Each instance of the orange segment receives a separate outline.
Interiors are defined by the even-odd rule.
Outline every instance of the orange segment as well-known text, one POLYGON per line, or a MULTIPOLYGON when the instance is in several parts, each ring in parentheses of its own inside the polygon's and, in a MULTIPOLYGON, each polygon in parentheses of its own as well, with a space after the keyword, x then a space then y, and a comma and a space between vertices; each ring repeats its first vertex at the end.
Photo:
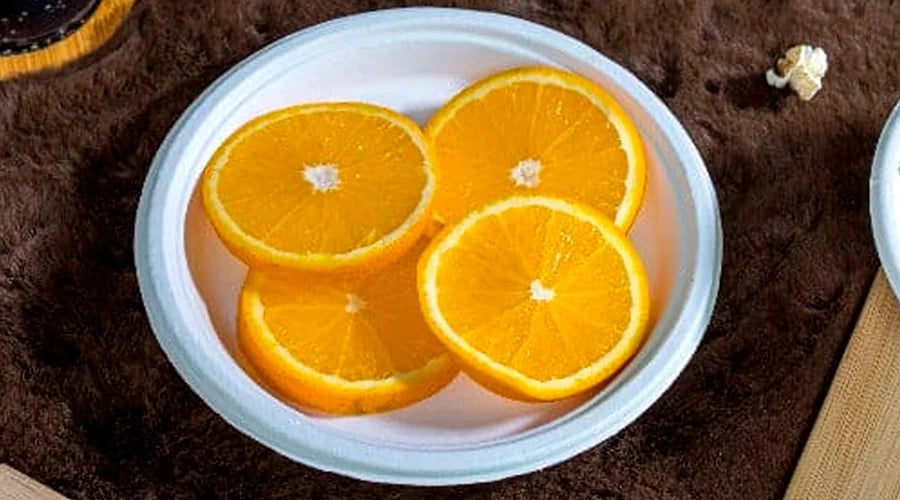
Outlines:
POLYGON ((312 276, 300 280, 271 277, 255 271, 250 271, 241 294, 240 302, 238 342, 244 356, 260 378, 296 402, 326 411, 341 413, 364 413, 394 409, 422 399, 437 391, 452 379, 456 371, 444 347, 431 331, 421 315, 416 290, 416 263, 424 244, 420 244, 382 272, 362 278, 312 276))
POLYGON ((232 252, 251 266, 313 271, 363 267, 385 264, 403 254, 426 228, 435 180, 432 164, 422 133, 411 120, 385 108, 359 103, 328 103, 297 106, 265 114, 244 125, 221 145, 207 165, 202 183, 204 205, 219 235, 232 252))
POLYGON ((601 214, 585 206, 546 197, 512 197, 474 212, 435 239, 419 263, 419 289, 423 312, 437 334, 477 380, 487 380, 489 388, 503 388, 523 397, 545 400, 562 398, 586 390, 613 375, 633 356, 644 338, 649 314, 648 284, 640 258, 623 233, 601 214))
POLYGON ((550 68, 525 68, 503 72, 475 83, 461 92, 435 114, 426 130, 442 174, 434 212, 449 224, 458 221, 472 209, 511 195, 542 195, 569 199, 591 206, 623 228, 629 228, 639 209, 644 193, 646 170, 642 142, 630 119, 615 99, 593 82, 577 75, 550 68))

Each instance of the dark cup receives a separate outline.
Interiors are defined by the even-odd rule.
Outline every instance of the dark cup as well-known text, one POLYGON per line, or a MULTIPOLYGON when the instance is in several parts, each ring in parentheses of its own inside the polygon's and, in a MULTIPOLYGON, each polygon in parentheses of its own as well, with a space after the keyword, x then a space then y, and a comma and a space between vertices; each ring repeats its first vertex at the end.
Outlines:
POLYGON ((0 0, 0 56, 24 52, 41 48, 62 38, 79 26, 87 19, 101 0, 0 0))

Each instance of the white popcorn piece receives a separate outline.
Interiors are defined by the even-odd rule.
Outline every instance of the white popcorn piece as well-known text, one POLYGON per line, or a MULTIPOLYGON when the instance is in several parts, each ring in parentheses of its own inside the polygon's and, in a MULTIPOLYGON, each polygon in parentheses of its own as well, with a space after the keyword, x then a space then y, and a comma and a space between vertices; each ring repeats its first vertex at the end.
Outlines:
POLYGON ((795 91, 802 100, 807 101, 813 98, 816 93, 822 88, 822 80, 828 68, 827 55, 822 48, 803 44, 792 47, 786 51, 785 56, 777 61, 776 67, 778 71, 771 69, 766 72, 766 80, 769 85, 778 88, 784 88, 787 84, 795 91))

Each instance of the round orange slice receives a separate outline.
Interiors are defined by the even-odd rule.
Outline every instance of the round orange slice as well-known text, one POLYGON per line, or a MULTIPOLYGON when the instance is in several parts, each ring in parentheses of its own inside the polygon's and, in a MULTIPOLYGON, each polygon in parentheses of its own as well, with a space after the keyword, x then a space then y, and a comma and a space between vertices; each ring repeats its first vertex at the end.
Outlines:
POLYGON ((644 193, 646 169, 642 142, 631 120, 616 100, 594 82, 574 74, 551 68, 537 67, 506 71, 476 82, 458 94, 435 114, 426 130, 442 175, 435 202, 435 218, 450 224, 459 221, 472 209, 511 195, 541 195, 573 200, 593 207, 623 229, 629 228, 639 210, 644 193))
POLYGON ((233 253, 252 267, 306 271, 324 271, 377 267, 397 258, 413 245, 427 225, 435 182, 433 166, 423 134, 413 121, 391 110, 363 103, 325 103, 296 106, 272 112, 251 120, 230 136, 217 150, 206 167, 202 180, 203 203, 219 236, 233 253))
POLYGON ((416 289, 416 263, 424 244, 420 245, 381 272, 358 278, 311 276, 293 280, 251 271, 241 292, 238 323, 238 343, 244 357, 259 378, 291 400, 307 406, 334 413, 355 414, 390 410, 424 399, 446 385, 458 373, 445 348, 432 332, 421 315, 416 289))
POLYGON ((420 260, 418 273, 420 300, 424 315, 438 336, 456 356, 465 370, 491 390, 523 399, 554 400, 582 392, 613 376, 636 352, 644 339, 648 323, 649 303, 647 278, 640 258, 622 231, 598 212, 586 206, 547 197, 511 197, 474 212, 436 238, 420 260))

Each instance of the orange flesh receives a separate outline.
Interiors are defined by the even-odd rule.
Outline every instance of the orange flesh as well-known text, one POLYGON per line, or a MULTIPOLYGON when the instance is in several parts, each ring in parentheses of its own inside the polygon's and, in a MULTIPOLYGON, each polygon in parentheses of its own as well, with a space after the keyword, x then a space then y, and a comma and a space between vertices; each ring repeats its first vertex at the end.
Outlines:
MULTIPOLYGON (((643 194, 644 161, 639 138, 624 111, 606 94, 588 97, 586 93, 603 91, 575 76, 547 68, 510 71, 507 84, 498 84, 482 96, 478 90, 464 91, 455 99, 464 104, 456 108, 452 102, 436 115, 428 130, 442 174, 442 182, 436 198, 436 214, 449 223, 460 220, 472 209, 504 197, 515 195, 537 195, 563 198, 586 204, 617 223, 621 227, 629 227, 641 200, 625 200, 643 194), (628 186, 629 168, 635 169, 632 188, 628 186), (521 80, 521 74, 533 74, 535 81, 521 80), (529 164, 538 168, 537 172, 527 170, 529 164), (626 152, 629 148, 633 151, 631 160, 626 152), (619 213, 624 202, 627 206, 623 213, 619 213), (610 118, 620 123, 618 129, 610 118)), ((489 78, 485 82, 504 79, 501 75, 489 78)), ((480 87, 478 82, 469 89, 480 87)))
POLYGON ((546 380, 568 376, 596 361, 617 344, 630 321, 632 305, 627 272, 620 256, 595 227, 581 220, 559 216, 547 209, 512 210, 486 218, 464 235, 457 246, 444 253, 437 280, 440 291, 439 302, 442 313, 455 332, 473 347, 496 361, 534 379, 546 380), (541 289, 552 290, 552 300, 534 300, 532 286, 536 279, 541 284, 536 288, 539 299, 541 289))
POLYGON ((292 357, 320 373, 335 375, 347 380, 367 380, 378 379, 420 368, 429 360, 445 352, 443 345, 437 340, 421 316, 416 294, 415 263, 423 245, 419 247, 383 272, 358 280, 312 279, 301 281, 270 278, 261 282, 258 291, 265 310, 264 317, 276 340, 292 357))
POLYGON ((248 136, 232 146, 227 167, 219 173, 218 196, 229 216, 248 234, 277 250, 300 253, 343 253, 374 242, 399 227, 418 206, 427 181, 423 154, 410 139, 406 131, 379 117, 331 111, 291 115, 269 124, 259 133, 248 136), (318 166, 333 167, 338 171, 339 185, 330 191, 317 190, 304 176, 305 168, 318 166))

